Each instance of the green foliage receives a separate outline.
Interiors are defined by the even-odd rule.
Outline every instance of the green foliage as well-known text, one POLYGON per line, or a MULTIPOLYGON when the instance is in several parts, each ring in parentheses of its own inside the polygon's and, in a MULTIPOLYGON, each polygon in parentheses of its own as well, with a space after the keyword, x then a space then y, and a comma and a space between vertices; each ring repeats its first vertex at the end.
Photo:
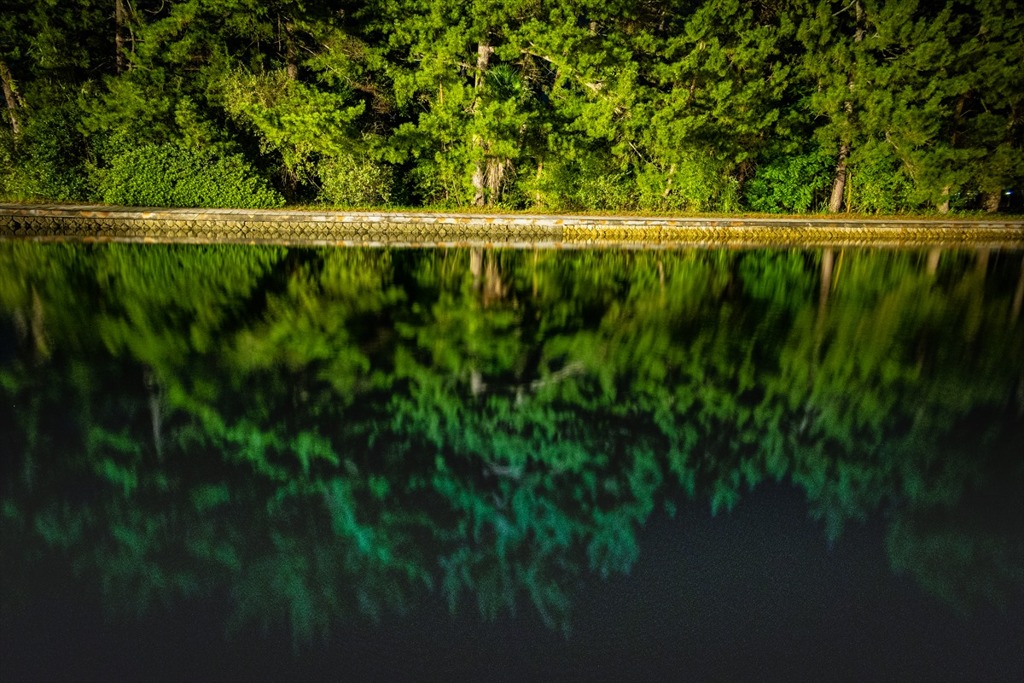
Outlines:
POLYGON ((311 173, 319 158, 331 158, 338 164, 344 164, 343 158, 352 154, 355 143, 352 138, 351 123, 363 110, 363 103, 350 104, 346 91, 323 90, 305 85, 281 71, 263 76, 253 76, 234 74, 224 79, 224 106, 229 115, 258 134, 264 152, 273 152, 278 155, 287 171, 300 176, 311 173))
POLYGON ((633 208, 635 204, 631 190, 628 176, 621 174, 603 174, 581 173, 576 180, 567 197, 563 195, 559 198, 567 202, 571 207, 579 209, 583 208, 604 211, 610 211, 633 208))
POLYGON ((99 157, 107 160, 148 144, 164 144, 173 138, 175 130, 174 124, 176 93, 168 89, 162 73, 148 71, 138 77, 107 79, 103 89, 92 83, 80 93, 80 105, 83 111, 82 128, 96 148, 99 157))
POLYGON ((35 184, 25 169, 21 167, 20 159, 17 155, 13 137, 9 130, 0 130, 0 198, 6 201, 16 201, 30 199, 35 195, 35 184))
POLYGON ((411 186, 410 192, 415 202, 427 206, 452 209, 467 206, 471 201, 471 195, 464 182, 464 168, 457 160, 439 153, 435 158, 428 159, 418 158, 406 176, 411 186))
POLYGON ((134 206, 257 208, 269 208, 283 205, 283 198, 267 184, 240 155, 213 156, 207 151, 187 148, 177 144, 143 145, 116 156, 103 174, 100 189, 103 200, 109 203, 134 206))
POLYGON ((739 183, 729 174, 728 165, 705 155, 694 154, 682 156, 665 171, 649 164, 638 174, 637 181, 639 192, 639 206, 645 209, 658 210, 707 211, 736 211, 739 207, 739 183))
MULTIPOLYGON (((745 184, 744 193, 747 204, 756 211, 805 213, 821 209, 827 202, 827 192, 829 188, 829 172, 834 166, 835 160, 820 149, 811 153, 793 156, 780 156, 768 160, 757 168, 755 176, 745 184)), ((864 193, 877 201, 878 188, 872 187, 864 193)), ((893 197, 895 206, 898 198, 893 197)))
POLYGON ((76 103, 62 87, 44 87, 30 94, 46 104, 35 111, 21 113, 21 133, 16 139, 8 128, 0 135, 0 196, 11 200, 41 198, 62 201, 79 201, 91 199, 93 190, 88 172, 89 147, 78 129, 81 113, 76 103))
POLYGON ((914 193, 913 183, 896 157, 885 144, 865 144, 860 157, 864 161, 853 160, 850 182, 853 209, 860 211, 880 213, 896 213, 915 206, 911 199, 914 193))
POLYGON ((393 174, 389 166, 349 155, 322 160, 318 165, 317 170, 321 186, 320 199, 330 205, 340 208, 358 208, 385 207, 391 203, 394 185, 393 174))
MULTIPOLYGON (((0 72, 5 80, 0 139, 0 197, 92 200, 105 172, 137 148, 175 144, 222 161, 241 153, 290 202, 320 201, 342 207, 409 203, 451 208, 484 205, 510 209, 700 211, 817 211, 836 179, 840 158, 848 164, 847 210, 870 212, 989 207, 1002 189, 1024 185, 1020 127, 1024 18, 1016 3, 974 0, 931 8, 927 3, 805 0, 784 3, 705 0, 664 8, 648 4, 482 3, 445 7, 420 0, 375 0, 337 12, 293 0, 182 0, 128 5, 117 28, 108 7, 96 0, 36 3, 14 0, 0 21, 0 72)), ((225 160, 223 187, 253 174, 225 160)), ((209 188, 189 191, 187 202, 212 201, 209 188)), ((249 203, 260 185, 230 200, 249 203)))

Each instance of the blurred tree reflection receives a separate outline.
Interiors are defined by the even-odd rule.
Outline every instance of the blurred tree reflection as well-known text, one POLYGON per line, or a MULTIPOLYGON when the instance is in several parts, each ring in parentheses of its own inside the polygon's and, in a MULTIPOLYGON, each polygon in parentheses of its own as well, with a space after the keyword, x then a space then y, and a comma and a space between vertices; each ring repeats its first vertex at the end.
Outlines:
POLYGON ((4 605, 13 604, 42 556, 65 556, 83 577, 95 577, 112 602, 139 612, 186 597, 222 597, 231 605, 230 628, 287 623, 297 644, 326 634, 337 619, 378 618, 440 591, 455 610, 468 601, 490 619, 527 601, 552 628, 569 629, 574 592, 588 574, 629 573, 639 554, 637 532, 660 504, 670 509, 680 490, 724 512, 764 479, 788 480, 803 490, 830 543, 838 540, 845 524, 882 510, 892 517, 888 546, 893 565, 957 606, 1004 599, 1022 586, 1020 496, 1024 327, 1012 310, 1020 263, 978 254, 838 251, 664 252, 374 251, 196 247, 79 246, 0 243, 0 313, 11 320, 15 354, 0 366, 0 393, 14 411, 4 424, 2 543, 27 559, 3 554, 4 605))

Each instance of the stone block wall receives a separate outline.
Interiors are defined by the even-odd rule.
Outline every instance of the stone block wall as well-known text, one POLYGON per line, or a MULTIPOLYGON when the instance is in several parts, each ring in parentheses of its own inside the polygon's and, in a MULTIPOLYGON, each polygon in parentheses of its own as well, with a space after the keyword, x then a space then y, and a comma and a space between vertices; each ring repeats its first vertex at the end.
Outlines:
POLYGON ((482 246, 572 248, 615 247, 636 248, 798 246, 958 246, 1024 249, 1024 220, 903 220, 804 218, 668 218, 664 217, 504 215, 399 212, 342 212, 279 210, 201 209, 143 209, 94 206, 0 205, 0 239, 318 245, 397 246, 482 246))

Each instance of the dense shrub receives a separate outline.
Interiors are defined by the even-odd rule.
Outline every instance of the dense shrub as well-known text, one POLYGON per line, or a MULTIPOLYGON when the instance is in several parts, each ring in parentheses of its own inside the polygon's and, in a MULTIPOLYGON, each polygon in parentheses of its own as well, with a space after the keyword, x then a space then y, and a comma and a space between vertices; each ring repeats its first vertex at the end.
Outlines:
POLYGON ((418 158, 409 170, 407 176, 412 201, 421 205, 445 208, 456 208, 469 205, 472 197, 471 189, 466 183, 466 178, 461 164, 454 159, 439 154, 435 159, 418 158))
POLYGON ((342 208, 387 206, 391 204, 394 185, 393 173, 389 166, 368 160, 360 160, 350 154, 321 162, 317 168, 321 183, 320 199, 324 202, 342 208))
POLYGON ((548 162, 539 173, 524 174, 516 189, 517 195, 525 204, 551 211, 567 211, 590 210, 602 211, 629 210, 636 207, 636 193, 634 180, 629 175, 616 169, 606 160, 584 155, 580 160, 548 162))
POLYGON ((682 155, 666 169, 652 164, 646 165, 637 177, 640 207, 647 210, 688 211, 727 211, 738 209, 736 181, 730 177, 728 165, 706 154, 693 152, 682 155))
POLYGON ((51 103, 49 107, 41 107, 22 116, 23 131, 16 141, 11 130, 5 127, 0 135, 0 197, 13 200, 41 198, 59 201, 89 200, 94 192, 87 173, 88 158, 88 145, 76 126, 80 118, 80 112, 74 102, 68 100, 64 93, 56 89, 38 95, 51 103))
POLYGON ((791 212, 804 213, 821 208, 826 201, 835 160, 819 150, 800 155, 782 156, 759 166, 754 177, 747 182, 744 189, 745 200, 752 210, 767 212, 791 212))
POLYGON ((905 209, 911 204, 910 197, 914 190, 912 181, 905 173, 901 161, 891 154, 884 143, 869 144, 865 145, 859 159, 853 159, 849 181, 852 210, 881 213, 896 213, 905 209))
POLYGON ((630 210, 636 207, 634 183, 625 173, 610 173, 608 174, 587 174, 580 178, 573 197, 574 204, 580 208, 601 211, 630 210))
POLYGON ((575 208, 572 204, 572 196, 574 192, 574 174, 569 164, 550 161, 541 165, 532 173, 519 175, 518 193, 528 198, 529 204, 538 209, 544 209, 550 211, 561 211, 575 208))
POLYGON ((284 201, 281 195, 267 184, 241 155, 215 156, 208 152, 171 143, 158 145, 148 144, 117 155, 103 174, 100 190, 104 201, 114 204, 134 206, 254 208, 266 208, 282 206, 284 201))
POLYGON ((28 199, 33 196, 33 183, 19 163, 15 150, 13 138, 9 130, 0 130, 0 200, 13 201, 28 199))

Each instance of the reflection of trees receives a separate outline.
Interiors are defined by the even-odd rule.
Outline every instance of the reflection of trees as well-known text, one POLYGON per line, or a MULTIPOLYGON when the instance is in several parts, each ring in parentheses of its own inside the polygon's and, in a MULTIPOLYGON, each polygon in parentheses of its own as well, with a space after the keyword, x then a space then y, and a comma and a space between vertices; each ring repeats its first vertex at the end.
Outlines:
POLYGON ((928 590, 963 612, 988 604, 1003 605, 1020 598, 1024 590, 1024 506, 1021 501, 1021 493, 1024 488, 1024 463, 1014 450, 1020 447, 1019 417, 1016 430, 1005 426, 998 436, 1007 441, 1005 453, 1016 453, 1012 459, 999 463, 981 487, 973 487, 963 497, 940 504, 911 506, 900 512, 890 527, 887 540, 887 548, 893 569, 911 574, 928 590))
POLYGON ((1006 528, 1004 519, 995 527, 988 523, 993 520, 958 509, 952 512, 935 512, 929 515, 896 520, 890 530, 887 544, 893 568, 899 571, 909 571, 925 588, 959 609, 965 611, 987 604, 1003 605, 1019 597, 1024 579, 1024 546, 1020 542, 1020 515, 1016 515, 1017 526, 1006 528))
POLYGON ((10 243, 0 248, 0 307, 16 320, 40 319, 40 331, 24 335, 16 359, 0 368, 0 388, 18 409, 4 470, 3 543, 68 552, 82 572, 99 574, 109 594, 129 596, 139 610, 181 596, 214 595, 227 584, 234 625, 284 619, 300 641, 325 631, 333 619, 402 609, 424 590, 441 590, 454 608, 468 600, 490 617, 528 600, 548 624, 566 627, 573 590, 588 570, 604 575, 629 571, 638 554, 636 531, 665 494, 667 478, 724 511, 764 478, 788 478, 803 489, 830 537, 882 506, 896 510, 889 543, 893 562, 949 598, 953 568, 936 569, 939 544, 972 548, 960 569, 1020 584, 1020 576, 1002 571, 1004 540, 1021 538, 1019 522, 985 538, 953 511, 964 497, 989 490, 993 468, 1022 436, 1013 393, 1023 380, 1024 338, 1012 304, 1019 266, 990 257, 983 269, 970 254, 835 252, 828 258, 802 252, 439 252, 46 246, 10 243))

